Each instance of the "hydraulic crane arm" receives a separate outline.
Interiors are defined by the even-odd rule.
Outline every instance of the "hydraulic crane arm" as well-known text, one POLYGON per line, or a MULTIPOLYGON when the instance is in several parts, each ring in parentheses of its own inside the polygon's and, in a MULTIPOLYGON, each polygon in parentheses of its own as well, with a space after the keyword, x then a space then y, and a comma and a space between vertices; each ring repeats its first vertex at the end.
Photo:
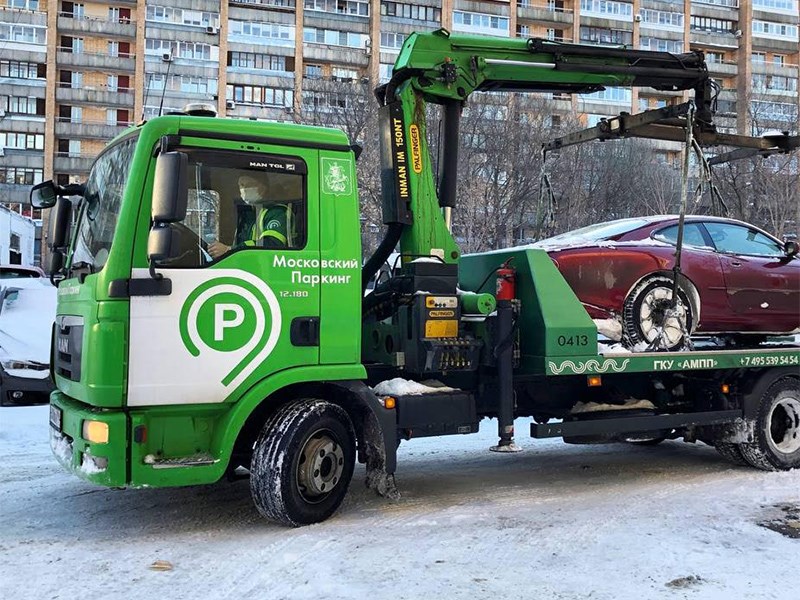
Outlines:
POLYGON ((717 86, 709 77, 702 51, 680 54, 568 44, 540 39, 511 39, 451 34, 444 29, 431 33, 415 33, 408 37, 396 61, 391 81, 375 90, 381 107, 383 218, 389 228, 386 240, 364 267, 364 282, 371 278, 399 241, 403 255, 437 256, 447 263, 456 263, 461 252, 451 235, 443 212, 455 206, 458 175, 459 120, 464 103, 474 91, 496 91, 586 93, 602 90, 607 86, 633 87, 642 86, 671 91, 694 90, 693 130, 712 136, 716 134, 712 119, 717 86), (443 127, 440 146, 439 181, 435 182, 426 140, 425 103, 442 105, 443 127))
MULTIPOLYGON (((475 91, 499 91, 585 93, 602 90, 605 86, 650 87, 660 90, 695 90, 697 108, 708 107, 712 83, 708 76, 704 56, 700 51, 681 54, 578 45, 538 39, 508 39, 473 36, 454 36, 443 30, 428 34, 412 34, 403 46, 394 67, 392 80, 384 87, 388 102, 401 83, 407 80, 429 103, 444 104, 452 100, 462 101, 475 91)), ((709 113, 702 117, 711 120, 709 113)))

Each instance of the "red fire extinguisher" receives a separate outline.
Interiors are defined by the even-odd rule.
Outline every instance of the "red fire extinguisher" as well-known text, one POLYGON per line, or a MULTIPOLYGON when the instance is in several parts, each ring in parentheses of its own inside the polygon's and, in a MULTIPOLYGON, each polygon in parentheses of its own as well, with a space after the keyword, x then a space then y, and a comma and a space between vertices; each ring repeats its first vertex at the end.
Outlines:
POLYGON ((496 300, 513 300, 516 296, 515 273, 515 269, 510 266, 510 260, 509 260, 496 270, 497 277, 496 294, 496 300))

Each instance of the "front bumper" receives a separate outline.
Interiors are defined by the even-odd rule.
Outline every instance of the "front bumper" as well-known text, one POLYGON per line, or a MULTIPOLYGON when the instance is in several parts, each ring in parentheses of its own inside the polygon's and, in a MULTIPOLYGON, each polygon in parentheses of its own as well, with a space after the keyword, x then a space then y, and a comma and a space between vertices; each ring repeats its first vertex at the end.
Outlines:
POLYGON ((54 386, 49 376, 42 379, 23 377, 10 374, 0 365, 0 406, 27 406, 48 403, 48 397, 54 386))
POLYGON ((51 419, 50 434, 50 442, 53 453, 60 464, 77 476, 93 483, 111 487, 122 487, 127 484, 128 418, 123 411, 94 408, 69 398, 57 389, 50 396, 51 413, 58 410, 61 414, 51 419), (82 437, 83 422, 87 420, 98 421, 108 424, 108 443, 92 443, 82 437), (61 423, 58 429, 52 424, 54 420, 61 423))

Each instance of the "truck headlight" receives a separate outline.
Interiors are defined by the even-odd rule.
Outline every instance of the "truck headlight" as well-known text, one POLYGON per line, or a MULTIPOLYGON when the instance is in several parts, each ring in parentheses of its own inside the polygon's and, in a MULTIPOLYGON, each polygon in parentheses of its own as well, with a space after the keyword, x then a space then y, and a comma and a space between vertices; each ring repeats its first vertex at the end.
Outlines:
POLYGON ((108 442, 109 434, 108 424, 104 422, 88 420, 84 420, 82 424, 82 438, 90 442, 100 444, 104 444, 108 442))

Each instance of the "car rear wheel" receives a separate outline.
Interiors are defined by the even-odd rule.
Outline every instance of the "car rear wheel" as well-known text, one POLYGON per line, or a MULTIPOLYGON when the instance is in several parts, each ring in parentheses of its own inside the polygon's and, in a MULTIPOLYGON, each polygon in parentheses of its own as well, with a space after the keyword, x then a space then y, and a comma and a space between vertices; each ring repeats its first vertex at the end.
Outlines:
POLYGON ((644 345, 648 348, 671 351, 684 347, 693 323, 692 309, 685 291, 679 287, 676 306, 672 306, 673 283, 670 277, 659 276, 644 279, 631 292, 625 302, 623 309, 623 343, 630 348, 644 345))

